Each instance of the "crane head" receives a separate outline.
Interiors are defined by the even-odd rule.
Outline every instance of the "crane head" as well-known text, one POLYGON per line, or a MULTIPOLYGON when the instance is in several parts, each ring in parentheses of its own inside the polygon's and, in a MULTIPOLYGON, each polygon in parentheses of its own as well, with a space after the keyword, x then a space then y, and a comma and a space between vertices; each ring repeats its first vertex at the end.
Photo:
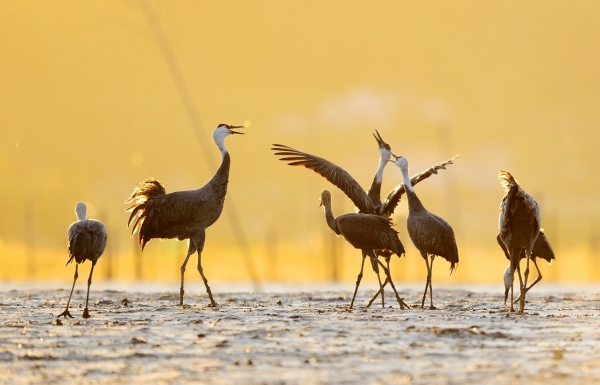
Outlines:
POLYGON ((320 206, 324 206, 326 207, 331 205, 331 194, 328 190, 324 190, 321 194, 320 206))
MULTIPOLYGON (((243 134, 243 133, 235 131, 232 129, 240 128, 244 128, 244 126, 237 126, 225 124, 220 124, 217 126, 217 130, 221 128, 223 128, 229 131, 228 135, 229 134, 243 134)), ((225 132, 227 132, 226 130, 225 132)))
POLYGON ((406 158, 402 156, 396 156, 396 155, 392 153, 392 157, 396 159, 394 160, 390 160, 390 162, 393 162, 401 171, 406 170, 408 173, 408 162, 406 158))
POLYGON ((505 292, 504 303, 506 306, 506 303, 509 291, 512 285, 511 269, 511 265, 509 264, 506 269, 504 273, 504 280, 505 292))
POLYGON ((87 209, 85 203, 81 202, 78 202, 76 206, 75 210, 78 220, 81 220, 86 219, 87 211, 87 209))
POLYGON ((392 153, 391 147, 383 140, 381 136, 377 130, 374 131, 376 132, 372 134, 375 138, 378 144, 380 151, 381 152, 385 151, 387 154, 388 159, 389 157, 392 153))

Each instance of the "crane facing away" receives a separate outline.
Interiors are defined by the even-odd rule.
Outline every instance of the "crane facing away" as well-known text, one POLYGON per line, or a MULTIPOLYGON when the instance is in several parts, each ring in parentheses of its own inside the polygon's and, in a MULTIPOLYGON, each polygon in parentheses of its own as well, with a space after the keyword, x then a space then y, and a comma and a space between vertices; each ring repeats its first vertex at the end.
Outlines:
POLYGON ((56 318, 60 318, 61 316, 74 318, 69 311, 69 306, 75 284, 78 277, 78 265, 88 260, 92 262, 88 283, 85 307, 83 314, 83 318, 90 318, 88 308, 89 292, 92 281, 92 276, 95 265, 100 257, 103 253, 107 244, 107 232, 105 226, 99 221, 92 219, 86 219, 87 213, 87 208, 84 202, 79 202, 76 206, 76 213, 78 220, 70 225, 68 229, 68 246, 69 260, 66 262, 65 267, 75 259, 75 271, 73 284, 65 310, 56 318))
POLYGON ((430 291, 430 305, 429 309, 436 309, 433 304, 431 279, 432 275, 432 268, 435 257, 439 256, 451 263, 450 268, 450 272, 452 273, 459 261, 457 245, 452 227, 443 219, 436 215, 429 212, 423 205, 414 190, 408 175, 408 162, 406 158, 399 156, 394 163, 400 171, 407 194, 409 214, 407 220, 407 229, 410 237, 414 245, 420 252, 427 266, 427 281, 424 292, 421 307, 423 309, 428 287, 430 291), (431 256, 431 264, 429 263, 428 256, 431 256))
MULTIPOLYGON (((537 264, 537 258, 541 258, 545 260, 550 264, 555 260, 555 255, 552 247, 545 234, 544 229, 541 228, 533 247, 531 258, 535 266, 538 273, 536 280, 525 290, 528 291, 542 279, 542 275, 537 264)), ((512 280, 510 273, 511 266, 509 264, 506 269, 504 274, 505 292, 504 304, 506 305, 506 303, 512 280)), ((510 255, 507 248, 502 241, 498 233, 497 240, 507 259, 510 261, 510 255)), ((522 251, 518 260, 525 258, 525 256, 522 251)), ((519 301, 520 297, 517 297, 516 301, 519 301)))
POLYGON ((529 272, 529 262, 531 258, 535 242, 540 232, 541 224, 541 212, 538 204, 533 197, 524 191, 513 176, 506 171, 500 170, 499 179, 506 192, 501 202, 499 220, 499 232, 498 237, 508 251, 510 258, 510 271, 511 303, 509 311, 514 311, 514 294, 513 285, 515 268, 518 273, 520 284, 520 306, 519 313, 523 313, 529 272), (522 256, 524 252, 527 261, 523 279, 521 275, 519 262, 522 256))
MULTIPOLYGON (((328 226, 338 235, 342 235, 354 248, 362 250, 362 260, 361 269, 357 279, 355 288, 350 307, 352 309, 359 285, 363 275, 364 261, 368 255, 373 262, 374 270, 378 263, 381 265, 388 279, 392 286, 399 304, 402 310, 406 306, 396 291, 388 269, 378 261, 377 257, 374 252, 376 250, 385 250, 395 254, 399 257, 405 252, 404 248, 398 236, 398 232, 393 229, 390 219, 384 218, 380 216, 371 214, 349 213, 334 218, 331 207, 331 195, 329 191, 325 190, 321 194, 321 204, 324 208, 325 216, 328 226)), ((383 297, 383 286, 381 282, 378 269, 376 270, 382 295, 382 303, 384 306, 383 297)))
POLYGON ((244 127, 219 124, 213 132, 213 140, 221 153, 221 164, 211 180, 204 186, 196 190, 180 191, 167 194, 165 189, 160 182, 152 178, 148 178, 135 188, 125 204, 133 203, 126 211, 132 211, 127 225, 132 227, 132 237, 137 231, 138 235, 138 243, 142 251, 148 241, 155 238, 168 239, 189 240, 188 252, 181 268, 180 305, 183 305, 184 289, 184 275, 187 263, 191 255, 197 251, 198 257, 198 263, 197 268, 203 280, 212 307, 217 306, 210 289, 201 264, 201 257, 205 242, 205 232, 220 216, 223 209, 228 184, 230 164, 230 155, 224 145, 224 140, 227 136, 235 134, 244 134, 233 130, 244 127))

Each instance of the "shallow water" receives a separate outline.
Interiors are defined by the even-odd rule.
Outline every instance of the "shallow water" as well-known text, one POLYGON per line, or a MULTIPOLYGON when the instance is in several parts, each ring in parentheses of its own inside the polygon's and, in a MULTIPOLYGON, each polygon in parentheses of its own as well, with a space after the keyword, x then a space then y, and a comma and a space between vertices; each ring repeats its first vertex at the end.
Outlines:
MULTIPOLYGON (((81 318, 85 290, 75 290, 70 311, 75 318, 62 320, 58 326, 55 317, 63 311, 69 294, 68 287, 60 289, 22 285, 18 290, 3 289, 0 293, 0 383, 174 383, 197 382, 212 384, 252 383, 263 384, 312 384, 333 383, 368 384, 437 383, 442 384, 491 383, 506 384, 521 381, 544 384, 600 382, 600 297, 595 290, 541 287, 539 292, 529 292, 525 315, 507 314, 502 303, 502 291, 483 288, 445 287, 434 290, 434 300, 439 310, 400 310, 390 291, 386 291, 386 308, 378 301, 369 309, 364 308, 374 291, 372 286, 360 287, 355 310, 348 311, 352 284, 343 284, 343 291, 326 285, 315 291, 303 286, 277 293, 221 292, 212 287, 219 307, 210 309, 204 291, 187 288, 184 308, 178 306, 179 295, 175 290, 110 290, 92 286, 90 320, 81 318)), ((422 292, 411 286, 400 293, 410 305, 420 304, 422 292)))

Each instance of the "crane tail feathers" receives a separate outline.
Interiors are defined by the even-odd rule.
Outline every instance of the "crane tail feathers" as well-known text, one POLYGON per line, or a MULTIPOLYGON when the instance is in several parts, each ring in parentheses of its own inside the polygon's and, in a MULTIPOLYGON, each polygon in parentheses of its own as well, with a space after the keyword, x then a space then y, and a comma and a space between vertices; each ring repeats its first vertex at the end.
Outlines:
POLYGON ((517 181, 509 172, 504 170, 500 170, 499 173, 498 177, 502 186, 504 187, 506 191, 507 191, 514 187, 518 187, 519 185, 517 181))
POLYGON ((450 266, 450 275, 452 275, 452 274, 455 270, 456 269, 458 264, 454 262, 452 262, 450 266))

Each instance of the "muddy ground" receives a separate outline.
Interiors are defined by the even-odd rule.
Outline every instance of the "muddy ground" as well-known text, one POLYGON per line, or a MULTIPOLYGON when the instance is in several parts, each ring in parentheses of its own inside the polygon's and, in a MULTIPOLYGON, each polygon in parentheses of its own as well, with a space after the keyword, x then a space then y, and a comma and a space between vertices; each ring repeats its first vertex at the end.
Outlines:
MULTIPOLYGON (((177 305, 179 298, 177 286, 165 291, 139 290, 133 284, 125 290, 110 290, 92 285, 90 313, 93 318, 81 318, 86 290, 75 289, 71 312, 76 318, 57 321, 55 317, 64 309, 70 288, 39 288, 23 285, 12 291, 6 284, 0 287, 0 383, 100 383, 123 384, 137 383, 278 384, 320 384, 333 383, 356 384, 479 384, 484 383, 571 384, 600 383, 600 296, 596 290, 546 287, 529 293, 525 315, 507 314, 502 304, 502 289, 468 289, 462 286, 434 288, 434 299, 439 310, 400 310, 388 290, 384 309, 379 302, 368 309, 363 308, 374 291, 374 286, 361 287, 355 310, 348 311, 352 283, 313 290, 308 287, 264 293, 226 291, 227 287, 212 287, 219 307, 211 309, 200 285, 187 290, 184 308, 177 305)), ((420 304, 421 291, 415 286, 400 291, 409 304, 420 304)))

